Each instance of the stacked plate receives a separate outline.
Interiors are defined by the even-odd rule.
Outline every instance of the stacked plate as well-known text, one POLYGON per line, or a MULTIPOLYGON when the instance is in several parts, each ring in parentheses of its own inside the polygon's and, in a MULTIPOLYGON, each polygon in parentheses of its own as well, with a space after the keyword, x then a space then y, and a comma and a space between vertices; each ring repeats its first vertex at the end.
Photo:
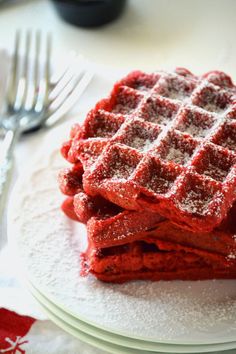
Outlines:
MULTIPOLYGON (((31 284, 29 286, 31 292, 41 305, 48 315, 51 320, 66 331, 78 338, 90 344, 112 353, 127 354, 135 353, 136 354, 146 354, 151 352, 172 353, 201 353, 225 350, 235 348, 236 342, 195 345, 186 344, 188 345, 160 343, 153 341, 125 336, 110 332, 94 326, 86 322, 79 319, 78 317, 71 314, 56 304, 52 302, 31 284)), ((236 352, 230 351, 232 354, 236 352)))
POLYGON ((236 349, 236 281, 225 280, 188 282, 175 281, 169 282, 153 282, 137 281, 119 285, 102 283, 90 276, 80 277, 80 254, 86 246, 85 227, 66 218, 60 210, 61 196, 56 182, 58 172, 64 163, 58 151, 60 144, 65 138, 65 126, 50 133, 37 157, 26 173, 19 180, 12 195, 9 218, 9 234, 24 266, 24 272, 28 280, 29 289, 54 322, 75 336, 93 345, 111 353, 144 354, 152 352, 171 353, 198 353, 213 352, 232 349, 233 354, 236 349))

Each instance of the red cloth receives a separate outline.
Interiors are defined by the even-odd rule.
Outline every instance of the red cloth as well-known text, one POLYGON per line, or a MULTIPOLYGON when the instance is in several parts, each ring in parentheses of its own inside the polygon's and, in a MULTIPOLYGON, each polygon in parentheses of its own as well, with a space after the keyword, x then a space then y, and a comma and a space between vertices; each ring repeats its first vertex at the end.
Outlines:
POLYGON ((27 352, 22 348, 23 344, 29 342, 23 338, 29 331, 31 327, 36 320, 34 318, 27 316, 23 316, 16 314, 16 313, 3 308, 1 308, 0 311, 0 353, 14 354, 19 353, 23 354, 27 352))

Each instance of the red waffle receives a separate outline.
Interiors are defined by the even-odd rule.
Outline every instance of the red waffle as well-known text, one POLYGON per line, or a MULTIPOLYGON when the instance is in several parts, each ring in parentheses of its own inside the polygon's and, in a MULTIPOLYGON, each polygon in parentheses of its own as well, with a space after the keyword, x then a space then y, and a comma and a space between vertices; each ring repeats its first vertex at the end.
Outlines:
POLYGON ((89 237, 93 238, 93 242, 99 246, 103 245, 104 246, 123 243, 133 239, 133 236, 139 232, 145 231, 155 227, 161 220, 165 220, 159 214, 147 211, 133 211, 125 210, 99 196, 92 197, 85 194, 82 187, 82 182, 83 169, 80 163, 78 163, 72 167, 64 169, 59 176, 59 185, 62 192, 69 196, 62 204, 62 209, 66 215, 75 220, 83 223, 87 223, 87 230, 89 237))
POLYGON ((84 276, 89 272, 95 275, 98 279, 108 282, 123 282, 136 279, 151 280, 174 280, 179 279, 183 280, 222 279, 236 279, 236 262, 227 260, 224 256, 194 248, 186 247, 178 244, 151 238, 146 235, 145 240, 140 240, 124 245, 101 249, 95 248, 91 245, 88 248, 82 259, 83 271, 84 276))
POLYGON ((82 276, 89 272, 95 275, 98 279, 108 282, 122 282, 136 279, 163 280, 172 280, 176 279, 189 280, 214 279, 219 278, 236 279, 236 227, 235 223, 236 213, 236 206, 232 208, 226 220, 221 224, 219 228, 210 233, 195 233, 181 229, 169 221, 162 218, 150 219, 150 214, 145 217, 136 211, 117 210, 115 205, 113 209, 107 207, 110 203, 103 200, 101 204, 97 199, 87 196, 82 191, 75 195, 75 202, 71 196, 62 206, 68 216, 75 215, 74 210, 79 210, 79 213, 87 223, 87 233, 89 245, 86 252, 82 256, 82 276), (148 223, 153 225, 148 231, 148 223), (139 222, 146 219, 146 223, 139 222), (140 233, 140 229, 147 230, 140 233))
POLYGON ((62 209, 68 216, 79 221, 87 224, 87 234, 90 244, 97 248, 106 248, 114 246, 122 245, 139 240, 144 240, 149 238, 162 240, 188 247, 195 248, 221 254, 226 257, 236 257, 236 226, 235 222, 236 216, 236 203, 230 211, 227 217, 221 224, 221 225, 211 232, 206 233, 183 230, 168 220, 161 217, 160 215, 151 213, 143 215, 139 212, 119 209, 114 205, 112 209, 108 209, 109 203, 106 205, 104 199, 101 204, 98 200, 87 196, 85 193, 81 192, 75 196, 75 200, 70 197, 63 203, 62 209))
MULTIPOLYGON (((171 280, 180 279, 184 280, 221 279, 236 279, 236 204, 228 214, 227 218, 221 223, 220 227, 209 233, 203 233, 199 232, 195 233, 181 229, 169 221, 162 218, 157 222, 156 227, 144 232, 137 232, 136 234, 132 228, 126 230, 123 228, 124 218, 124 212, 121 211, 115 215, 99 215, 95 213, 87 222, 87 231, 89 244, 87 250, 82 256, 82 274, 92 273, 100 280, 108 282, 123 282, 136 279, 151 280, 171 280), (125 232, 120 234, 120 230, 125 232)), ((130 211, 126 213, 134 214, 139 212, 130 211)))
POLYGON ((228 213, 227 218, 215 229, 211 232, 194 232, 182 229, 174 224, 169 220, 162 217, 158 214, 147 211, 131 211, 125 210, 99 196, 93 197, 86 195, 83 190, 82 183, 83 169, 80 163, 78 163, 70 168, 65 169, 60 173, 59 180, 60 188, 63 193, 69 196, 64 202, 62 206, 63 211, 71 218, 75 220, 87 224, 87 231, 88 237, 93 246, 101 248, 120 245, 144 238, 144 231, 153 232, 152 237, 157 237, 162 240, 182 244, 183 246, 194 247, 213 252, 217 252, 227 256, 230 254, 236 254, 236 202, 228 213))
POLYGON ((87 233, 89 246, 83 257, 83 273, 91 272, 100 280, 112 282, 121 282, 133 279, 169 280, 174 279, 189 279, 236 278, 236 227, 235 223, 236 213, 236 204, 230 211, 227 217, 216 230, 208 233, 194 232, 183 230, 155 213, 124 210, 101 197, 90 197, 83 192, 81 183, 83 171, 81 165, 77 164, 70 169, 66 169, 61 173, 59 178, 61 190, 69 196, 63 204, 63 209, 68 216, 78 221, 87 223, 87 233))
POLYGON ((74 130, 72 140, 63 147, 64 156, 71 162, 81 161, 85 169, 83 184, 86 193, 92 195, 101 195, 123 208, 137 210, 154 210, 184 228, 194 231, 209 231, 219 225, 236 199, 236 88, 226 74, 219 72, 212 72, 200 77, 195 76, 185 69, 177 69, 174 73, 158 72, 150 75, 139 72, 132 73, 115 85, 110 97, 99 102, 93 110, 89 113, 83 126, 74 130))

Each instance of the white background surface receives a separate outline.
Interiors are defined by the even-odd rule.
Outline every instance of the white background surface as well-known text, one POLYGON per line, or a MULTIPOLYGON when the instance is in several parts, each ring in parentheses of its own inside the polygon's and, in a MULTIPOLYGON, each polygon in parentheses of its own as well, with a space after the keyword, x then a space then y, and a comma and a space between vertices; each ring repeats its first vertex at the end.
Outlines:
POLYGON ((90 60, 116 67, 127 66, 134 68, 154 69, 169 66, 184 66, 198 73, 213 69, 223 69, 236 79, 236 67, 235 63, 236 51, 235 41, 236 31, 235 19, 236 9, 236 2, 232 0, 199 0, 195 1, 183 0, 129 0, 125 13, 117 21, 98 29, 83 29, 64 23, 57 15, 51 2, 47 0, 16 0, 14 5, 0 8, 0 45, 10 47, 15 28, 39 28, 51 30, 54 34, 56 51, 67 53, 70 49, 75 49, 86 56, 90 60))

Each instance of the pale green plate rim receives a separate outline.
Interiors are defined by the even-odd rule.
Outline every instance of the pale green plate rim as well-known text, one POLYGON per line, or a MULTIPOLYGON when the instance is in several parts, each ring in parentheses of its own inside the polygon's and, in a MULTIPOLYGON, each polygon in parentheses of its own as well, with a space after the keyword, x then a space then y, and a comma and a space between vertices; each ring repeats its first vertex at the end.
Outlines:
POLYGON ((38 290, 35 287, 32 283, 28 283, 28 288, 32 294, 44 309, 48 315, 52 317, 52 315, 64 323, 70 328, 81 333, 96 339, 99 341, 101 340, 107 343, 129 349, 133 351, 134 350, 142 350, 149 352, 155 352, 160 351, 164 353, 182 353, 180 354, 189 353, 203 353, 234 349, 236 348, 236 342, 202 345, 191 345, 165 344, 139 340, 115 334, 98 328, 76 318, 53 303, 38 290))

